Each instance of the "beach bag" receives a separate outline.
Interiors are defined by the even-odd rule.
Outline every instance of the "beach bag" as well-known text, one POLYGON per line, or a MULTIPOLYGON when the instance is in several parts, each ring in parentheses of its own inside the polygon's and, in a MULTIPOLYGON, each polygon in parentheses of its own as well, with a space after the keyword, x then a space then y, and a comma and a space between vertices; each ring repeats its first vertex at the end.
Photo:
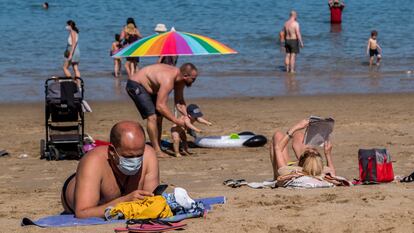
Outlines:
POLYGON ((68 58, 70 54, 70 52, 68 48, 68 46, 67 46, 64 52, 64 58, 68 58))
POLYGON ((379 149, 373 148, 375 149, 359 149, 358 154, 359 164, 360 182, 367 184, 372 183, 379 183, 390 182, 394 180, 394 176, 391 158, 390 154, 388 153, 386 149, 379 149))
POLYGON ((116 219, 120 217, 120 215, 125 219, 150 219, 165 218, 173 216, 173 214, 165 198, 161 196, 153 196, 151 197, 147 197, 142 200, 138 200, 134 201, 117 203, 114 208, 108 208, 104 216, 108 219, 116 219))

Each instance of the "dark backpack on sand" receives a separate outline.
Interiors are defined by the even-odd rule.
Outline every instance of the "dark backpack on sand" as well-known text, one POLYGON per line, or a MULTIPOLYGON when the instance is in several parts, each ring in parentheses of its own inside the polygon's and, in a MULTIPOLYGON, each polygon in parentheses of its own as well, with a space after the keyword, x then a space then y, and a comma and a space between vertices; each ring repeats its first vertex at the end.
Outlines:
POLYGON ((365 184, 390 182, 394 180, 394 176, 392 164, 390 155, 386 149, 377 149, 359 149, 358 153, 359 167, 360 178, 360 182, 365 184))

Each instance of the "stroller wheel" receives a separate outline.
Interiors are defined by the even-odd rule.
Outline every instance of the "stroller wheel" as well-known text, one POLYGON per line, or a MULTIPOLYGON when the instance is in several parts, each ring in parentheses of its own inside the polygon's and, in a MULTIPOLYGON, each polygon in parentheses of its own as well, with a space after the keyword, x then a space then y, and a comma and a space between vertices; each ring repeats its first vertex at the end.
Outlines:
POLYGON ((45 143, 46 144, 44 139, 41 139, 40 142, 40 159, 44 159, 46 158, 45 153, 46 147, 45 143))
POLYGON ((46 151, 44 157, 45 155, 45 159, 49 161, 51 160, 51 157, 50 152, 46 151))
POLYGON ((49 157, 50 159, 59 160, 60 158, 60 153, 58 149, 54 146, 50 146, 50 150, 49 154, 50 153, 49 157))

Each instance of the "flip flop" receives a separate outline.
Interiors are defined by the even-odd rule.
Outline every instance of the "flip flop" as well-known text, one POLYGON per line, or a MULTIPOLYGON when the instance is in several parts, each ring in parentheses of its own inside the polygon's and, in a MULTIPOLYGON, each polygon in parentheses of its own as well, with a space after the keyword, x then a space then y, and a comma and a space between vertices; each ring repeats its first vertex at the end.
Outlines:
POLYGON ((231 179, 224 181, 223 184, 233 188, 242 187, 240 186, 246 185, 248 184, 246 180, 244 179, 234 180, 236 179, 231 179))
POLYGON ((408 176, 405 177, 400 180, 400 182, 406 183, 413 182, 414 180, 414 172, 408 176))
POLYGON ((6 156, 10 154, 5 150, 0 150, 0 158, 2 156, 6 156))
POLYGON ((177 223, 173 223, 165 222, 154 220, 146 220, 134 219, 132 220, 128 220, 129 225, 128 223, 127 227, 122 227, 116 228, 113 230, 117 233, 136 232, 163 232, 172 230, 183 229, 186 225, 186 224, 178 222, 177 223), (129 224, 132 223, 134 224, 129 224))
POLYGON ((225 180, 223 183, 223 185, 229 186, 234 184, 237 182, 233 179, 227 179, 229 180, 225 180))

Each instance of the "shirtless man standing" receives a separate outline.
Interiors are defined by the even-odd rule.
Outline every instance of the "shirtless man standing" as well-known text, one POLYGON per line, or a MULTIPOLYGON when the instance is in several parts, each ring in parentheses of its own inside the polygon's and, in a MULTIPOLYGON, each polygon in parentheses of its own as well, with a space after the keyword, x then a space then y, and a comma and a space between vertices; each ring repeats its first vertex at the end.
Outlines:
POLYGON ((70 176, 66 181, 62 189, 62 203, 66 213, 74 213, 77 218, 104 217, 105 209, 110 206, 114 206, 118 203, 142 199, 146 196, 152 196, 152 193, 159 184, 159 172, 158 161, 154 149, 150 146, 145 144, 145 134, 141 125, 135 122, 129 121, 124 121, 116 124, 111 128, 110 139, 111 145, 107 146, 100 146, 87 153, 79 162, 76 173, 70 176))
POLYGON ((158 157, 166 157, 167 155, 161 151, 160 145, 160 141, 162 129, 162 121, 164 117, 180 127, 186 125, 183 119, 176 118, 167 106, 168 96, 171 91, 174 90, 174 101, 177 108, 183 115, 187 115, 183 92, 185 86, 190 87, 195 80, 198 74, 197 69, 192 63, 185 63, 179 69, 170 65, 160 64, 149 65, 143 68, 129 78, 126 86, 126 90, 128 94, 134 102, 143 119, 147 119, 147 131, 151 142, 156 152, 158 157))
POLYGON ((285 42, 286 54, 285 61, 286 71, 294 73, 295 71, 295 62, 296 56, 299 52, 299 44, 302 48, 304 47, 300 31, 299 24, 296 20, 297 18, 297 14, 295 11, 291 11, 289 20, 285 22, 284 26, 285 38, 285 42))

